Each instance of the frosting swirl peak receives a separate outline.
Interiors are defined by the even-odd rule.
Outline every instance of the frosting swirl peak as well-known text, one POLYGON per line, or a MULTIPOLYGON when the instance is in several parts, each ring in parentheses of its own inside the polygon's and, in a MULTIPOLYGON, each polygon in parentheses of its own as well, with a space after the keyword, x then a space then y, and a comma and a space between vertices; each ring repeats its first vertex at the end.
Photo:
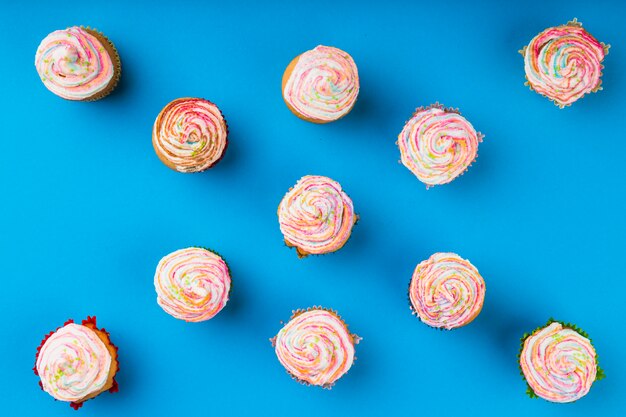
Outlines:
POLYGON ((424 183, 428 186, 445 184, 450 182, 465 172, 477 156, 478 146, 484 136, 477 132, 469 122, 454 109, 445 108, 438 104, 430 106, 418 108, 399 134, 397 143, 400 150, 402 163, 424 183))
POLYGON ((174 170, 186 173, 203 171, 212 167, 221 159, 228 145, 228 130, 226 122, 219 108, 208 100, 197 98, 179 98, 166 105, 159 114, 154 124, 152 138, 154 149, 161 160, 165 165, 174 170))
POLYGON ((527 82, 531 89, 547 97, 561 108, 570 105, 588 93, 597 91, 601 89, 602 62, 610 47, 597 40, 583 28, 581 23, 575 19, 565 25, 548 28, 533 38, 529 44, 520 51, 524 57, 525 70, 527 82))
POLYGON ((272 339, 278 359, 292 377, 302 383, 330 388, 337 380, 349 370, 353 363, 355 350, 353 345, 359 341, 358 336, 350 334, 346 326, 336 313, 320 308, 312 308, 312 309, 296 311, 289 322, 281 329, 276 337, 272 339))
POLYGON ((198 322, 213 318, 227 303, 231 285, 230 273, 227 265, 221 257, 215 253, 203 248, 191 247, 178 250, 162 258, 157 267, 154 279, 158 304, 169 314, 176 318, 190 322, 198 322))
POLYGON ((418 264, 414 272, 409 289, 409 296, 412 308, 415 313, 423 322, 432 327, 450 329, 463 326, 471 322, 480 312, 483 305, 485 293, 485 283, 478 271, 470 262, 453 253, 435 253, 428 259, 418 264))
POLYGON ((353 226, 357 220, 352 201, 342 189, 339 183, 327 177, 321 176, 308 175, 303 177, 294 185, 284 197, 278 207, 278 214, 280 229, 288 246, 295 246, 300 257, 310 254, 322 254, 336 251, 342 247, 349 238, 353 226))
POLYGON ((283 79, 283 97, 289 108, 304 119, 317 123, 327 123, 338 119, 344 116, 351 110, 355 103, 359 92, 359 79, 356 65, 349 54, 337 48, 320 45, 313 49, 305 52, 294 59, 288 68, 283 79))
POLYGON ((113 359, 105 344, 92 329, 86 326, 73 323, 69 323, 52 334, 45 341, 38 352, 36 364, 36 373, 40 376, 42 388, 57 400, 73 402, 82 401, 87 397, 105 389, 108 381, 113 359))
POLYGON ((598 370, 595 350, 590 340, 573 329, 564 326, 558 322, 553 322, 545 327, 535 332, 524 340, 520 358, 520 367, 529 386, 536 395, 549 401, 561 403, 576 401, 587 394, 591 386, 596 379, 598 370))
POLYGON ((87 29, 75 26, 64 30, 58 30, 51 33, 42 41, 37 50, 35 58, 35 66, 45 86, 56 95, 69 100, 86 100, 95 99, 99 94, 104 92, 114 80, 116 65, 119 65, 119 59, 115 56, 116 62, 112 58, 101 40, 87 29))

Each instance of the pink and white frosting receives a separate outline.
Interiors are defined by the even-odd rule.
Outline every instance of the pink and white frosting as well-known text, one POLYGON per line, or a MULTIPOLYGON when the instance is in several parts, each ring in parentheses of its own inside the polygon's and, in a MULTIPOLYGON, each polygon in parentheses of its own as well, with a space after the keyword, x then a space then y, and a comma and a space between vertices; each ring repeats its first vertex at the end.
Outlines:
POLYGON ((585 30, 579 22, 575 20, 565 25, 548 28, 533 38, 527 47, 521 51, 524 57, 525 71, 528 84, 532 89, 554 101, 561 108, 570 105, 586 94, 601 89, 602 62, 610 47, 598 41, 585 30))
POLYGON ((352 201, 344 191, 339 183, 325 176, 308 175, 301 178, 289 191, 282 200, 278 208, 278 214, 280 229, 284 236, 287 245, 297 247, 299 255, 328 253, 338 250, 343 246, 350 236, 352 228, 357 218, 354 209, 352 201))
POLYGON ((228 267, 223 259, 215 253, 203 248, 191 247, 178 250, 162 258, 157 267, 154 279, 158 304, 169 314, 176 318, 190 322, 199 322, 213 318, 227 304, 231 283, 231 279, 228 267))
POLYGON ((587 394, 596 378, 597 369, 596 352, 589 339, 572 329, 564 327, 561 323, 554 322, 526 338, 520 357, 520 365, 527 383, 536 395, 549 401, 561 403, 576 401, 587 394))
POLYGON ((458 328, 469 323, 478 315, 482 308, 486 290, 484 280, 475 267, 468 261, 453 253, 435 253, 428 259, 418 264, 414 272, 409 289, 409 296, 413 311, 422 321, 432 327, 448 329, 458 328))
POLYGON ((297 311, 291 319, 279 332, 274 341, 276 354, 280 362, 291 375, 297 380, 304 383, 329 388, 343 375, 349 370, 353 363, 355 351, 354 344, 358 342, 358 337, 350 334, 345 324, 335 313, 322 309, 315 308, 305 311, 297 311))
POLYGON ((108 379, 113 359, 107 347, 94 331, 86 326, 70 323, 50 335, 41 347, 37 357, 36 370, 41 379, 42 388, 56 399, 62 401, 79 401, 92 394, 103 390, 108 379))
POLYGON ((357 98, 359 91, 359 79, 356 65, 351 56, 347 53, 337 48, 321 45, 300 55, 284 86, 283 97, 289 106, 305 118, 320 123, 334 121, 346 115, 352 108, 357 98))
POLYGON ((96 95, 108 87, 114 76, 116 64, 99 39, 84 29, 75 26, 64 30, 58 30, 51 33, 42 41, 37 50, 35 58, 35 65, 41 79, 46 87, 56 95, 69 100, 86 100, 96 95))
POLYGON ((445 184, 450 182, 465 172, 477 156, 478 146, 483 137, 457 110, 448 109, 436 104, 425 108, 418 108, 410 120, 405 125, 398 137, 397 143, 400 150, 402 163, 421 181, 428 186, 445 184))
POLYGON ((228 134, 227 124, 219 108, 214 104, 207 100, 199 98, 179 98, 166 105, 159 114, 153 126, 153 144, 158 155, 169 166, 179 172, 197 172, 206 170, 216 164, 222 157, 227 147, 228 142, 227 138, 228 134))

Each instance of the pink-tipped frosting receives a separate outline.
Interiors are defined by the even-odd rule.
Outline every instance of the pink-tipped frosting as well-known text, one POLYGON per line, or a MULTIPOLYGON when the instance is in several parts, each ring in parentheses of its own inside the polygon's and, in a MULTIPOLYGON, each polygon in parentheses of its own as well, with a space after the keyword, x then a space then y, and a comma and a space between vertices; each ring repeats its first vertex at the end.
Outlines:
POLYGON ((352 201, 344 191, 339 183, 325 176, 306 175, 300 179, 283 198, 278 208, 278 214, 280 229, 284 236, 287 245, 296 247, 302 256, 309 254, 322 254, 336 251, 342 247, 350 236, 352 228, 357 219, 352 201))
POLYGON ((587 394, 596 378, 597 371, 596 352, 589 339, 572 329, 564 327, 560 322, 554 322, 526 338, 520 356, 520 365, 527 383, 537 396, 553 402, 562 403, 576 401, 587 394))
POLYGON ((169 314, 176 318, 190 322, 199 322, 213 318, 227 303, 231 286, 231 279, 228 267, 224 260, 217 254, 206 249, 194 247, 178 250, 162 258, 157 267, 154 279, 158 304, 169 314))
POLYGON ((116 64, 99 39, 84 29, 75 26, 64 30, 58 30, 51 33, 42 41, 37 50, 35 58, 35 65, 41 79, 46 87, 56 95, 69 100, 86 100, 105 90, 113 80, 116 64))
POLYGON ((336 120, 347 114, 355 104, 359 91, 359 79, 356 64, 349 54, 337 48, 320 45, 313 49, 305 52, 300 55, 297 62, 284 86, 283 96, 288 105, 303 117, 315 122, 324 123, 336 120))
POLYGON ((438 104, 430 106, 418 108, 410 120, 405 125, 398 137, 397 143, 400 150, 402 162, 417 178, 428 186, 445 184, 450 182, 465 172, 477 156, 478 146, 483 137, 457 110, 446 108, 438 104))
POLYGON ((353 363, 355 351, 354 346, 360 339, 355 335, 350 334, 346 326, 336 313, 320 308, 312 308, 312 309, 296 311, 289 322, 282 328, 273 340, 276 354, 280 362, 295 379, 302 383, 330 388, 337 380, 349 370, 353 363))
POLYGON ((435 253, 428 259, 418 264, 414 272, 409 289, 409 296, 414 313, 425 323, 432 327, 450 329, 461 327, 471 322, 481 311, 485 295, 485 283, 478 271, 470 262, 453 253, 435 253))
POLYGON ((524 55, 525 71, 528 85, 535 91, 547 97, 561 108, 570 105, 588 93, 597 91, 601 88, 602 62, 610 47, 597 40, 583 28, 581 23, 575 19, 565 25, 548 28, 533 38, 527 47, 520 51, 524 55))

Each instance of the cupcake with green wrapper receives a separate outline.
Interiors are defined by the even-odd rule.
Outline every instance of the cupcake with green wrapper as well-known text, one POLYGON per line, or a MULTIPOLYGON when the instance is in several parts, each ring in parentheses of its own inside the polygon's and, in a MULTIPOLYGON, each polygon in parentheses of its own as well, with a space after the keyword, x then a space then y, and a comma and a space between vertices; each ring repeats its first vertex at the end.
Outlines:
POLYGON ((519 355, 519 363, 522 375, 527 383, 527 394, 532 398, 539 397, 551 402, 564 403, 576 401, 586 395, 594 382, 604 378, 604 371, 598 366, 598 356, 587 333, 571 323, 565 323, 550 318, 546 325, 538 328, 529 334, 524 334, 519 355))

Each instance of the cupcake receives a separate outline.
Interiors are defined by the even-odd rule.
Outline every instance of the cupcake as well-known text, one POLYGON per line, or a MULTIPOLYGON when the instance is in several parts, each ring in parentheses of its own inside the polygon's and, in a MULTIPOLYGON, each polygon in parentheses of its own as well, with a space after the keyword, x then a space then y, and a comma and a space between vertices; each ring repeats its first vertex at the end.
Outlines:
POLYGON ((231 287, 230 271, 225 261, 216 253, 210 250, 198 247, 191 247, 173 252, 162 258, 158 264, 154 279, 154 283, 157 294, 157 302, 165 312, 178 319, 190 322, 198 322, 211 319, 224 308, 228 300, 231 287))
POLYGON ((598 357, 592 344, 587 334, 574 325, 560 322, 550 319, 545 327, 540 327, 531 333, 523 335, 519 359, 521 372, 527 383, 527 394, 532 398, 540 397, 551 402, 563 403, 576 401, 586 395, 595 381, 604 378, 604 372, 598 365, 598 357))
POLYGON ((418 108, 399 134, 397 144, 400 150, 402 163, 422 182, 429 186, 445 184, 450 182, 465 172, 475 159, 477 155, 478 145, 484 136, 476 131, 472 125, 459 113, 458 109, 445 108, 437 103, 431 106, 418 108))
POLYGON ((414 272, 409 288, 409 298, 412 311, 426 324, 432 327, 449 330, 467 325, 481 312, 485 295, 485 283, 478 271, 470 262, 453 253, 435 253, 428 259, 418 264, 414 272))
POLYGON ((352 201, 342 189, 339 183, 327 177, 308 175, 301 178, 289 191, 284 197, 278 207, 278 216, 280 229, 284 237, 285 244, 289 247, 295 247, 298 257, 302 258, 311 254, 325 254, 339 250, 350 237, 352 228, 359 218, 354 212, 352 201))
POLYGON ((166 166, 176 171, 186 173, 200 172, 209 169, 219 162, 225 153, 228 143, 228 129, 227 124, 221 112, 217 106, 209 101, 199 98, 180 98, 171 102, 163 108, 157 117, 153 127, 152 143, 158 157, 166 166))
POLYGON ((111 342, 108 331, 97 327, 95 317, 89 317, 80 324, 76 324, 70 319, 63 326, 45 336, 37 350, 34 371, 40 378, 40 387, 57 400, 69 402, 72 408, 77 409, 86 401, 97 396, 105 391, 114 392, 119 391, 115 376, 119 369, 117 347, 111 342))
POLYGON ((38 73, 46 88, 55 94, 67 100, 82 101, 94 101, 104 97, 114 90, 120 77, 121 71, 121 62, 117 51, 112 43, 101 33, 93 29, 75 26, 64 30, 58 30, 51 33, 42 41, 37 50, 35 58, 35 65, 38 73))
POLYGON ((320 45, 313 49, 305 52, 293 59, 286 69, 282 79, 283 98, 288 108, 298 117, 307 121, 320 124, 331 122, 341 118, 350 112, 356 101, 359 91, 359 80, 357 68, 351 56, 347 53, 337 48, 320 45))
POLYGON ((563 108, 570 105, 588 93, 601 90, 602 63, 609 50, 609 46, 597 40, 583 28, 581 23, 575 19, 567 24, 546 29, 531 40, 529 44, 520 51, 524 58, 526 83, 531 89, 553 101, 558 107, 563 108))
POLYGON ((359 337, 349 332, 347 326, 335 311, 322 308, 315 307, 304 310, 298 310, 294 312, 289 322, 281 329, 276 337, 270 339, 280 362, 294 379, 302 384, 320 386, 324 388, 329 388, 350 369, 355 359, 355 345, 360 341, 359 337))

